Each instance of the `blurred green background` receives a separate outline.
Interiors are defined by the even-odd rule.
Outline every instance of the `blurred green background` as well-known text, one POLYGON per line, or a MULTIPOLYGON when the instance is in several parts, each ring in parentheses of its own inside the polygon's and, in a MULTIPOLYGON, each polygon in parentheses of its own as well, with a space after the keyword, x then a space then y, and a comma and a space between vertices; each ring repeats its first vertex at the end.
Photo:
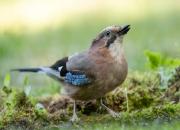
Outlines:
MULTIPOLYGON (((58 59, 71 54, 87 49, 90 45, 93 38, 104 28, 111 25, 121 25, 130 24, 132 28, 124 40, 125 50, 130 70, 146 71, 146 58, 144 55, 144 50, 150 50, 159 52, 166 56, 176 58, 180 58, 180 0, 108 0, 93 0, 89 1, 81 0, 0 0, 0 78, 0 85, 2 85, 5 74, 8 73, 11 68, 24 67, 31 67, 51 65, 53 63, 58 59)), ((28 75, 30 84, 35 88, 38 87, 42 89, 36 89, 36 95, 39 95, 38 91, 43 91, 44 94, 51 93, 53 86, 56 92, 58 89, 58 84, 50 79, 43 75, 27 74, 12 73, 12 86, 22 85, 24 75, 28 75), (50 85, 52 87, 43 87, 50 85)))

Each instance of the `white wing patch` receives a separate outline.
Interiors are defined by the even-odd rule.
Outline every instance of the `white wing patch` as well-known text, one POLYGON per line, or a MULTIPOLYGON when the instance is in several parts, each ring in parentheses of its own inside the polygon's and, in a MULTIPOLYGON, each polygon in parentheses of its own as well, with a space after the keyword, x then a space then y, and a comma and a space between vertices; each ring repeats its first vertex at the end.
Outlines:
POLYGON ((54 76, 60 79, 62 79, 64 78, 60 76, 60 71, 57 71, 52 69, 48 67, 41 67, 41 71, 42 69, 41 73, 45 73, 45 74, 54 76))
POLYGON ((61 72, 61 70, 63 67, 64 66, 60 66, 59 68, 58 66, 58 71, 61 72))

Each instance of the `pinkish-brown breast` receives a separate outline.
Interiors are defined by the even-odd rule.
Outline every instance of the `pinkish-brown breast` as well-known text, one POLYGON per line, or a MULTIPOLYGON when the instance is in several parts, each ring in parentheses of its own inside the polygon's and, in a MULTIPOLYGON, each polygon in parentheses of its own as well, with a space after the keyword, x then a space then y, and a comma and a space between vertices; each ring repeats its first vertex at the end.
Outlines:
MULTIPOLYGON (((90 50, 89 54, 90 60, 93 60, 95 64, 94 63, 93 70, 93 74, 95 75, 95 79, 90 85, 81 87, 78 87, 75 92, 68 95, 76 100, 88 100, 95 99, 99 98, 103 96, 107 93, 113 90, 118 86, 123 83, 127 75, 127 63, 123 55, 118 59, 120 60, 119 62, 115 61, 106 48, 100 48, 95 51, 91 52, 90 50)), ((66 85, 66 89, 74 89, 75 86, 66 85)))

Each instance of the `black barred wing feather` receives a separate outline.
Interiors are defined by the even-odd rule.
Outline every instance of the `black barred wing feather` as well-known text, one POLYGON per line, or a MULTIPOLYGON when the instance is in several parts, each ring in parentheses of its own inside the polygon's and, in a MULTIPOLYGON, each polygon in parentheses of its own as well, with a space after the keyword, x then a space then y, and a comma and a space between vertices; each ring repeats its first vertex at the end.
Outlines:
POLYGON ((78 71, 74 71, 76 72, 68 72, 65 77, 65 82, 66 82, 75 86, 84 86, 91 83, 91 79, 86 76, 87 75, 83 73, 78 71))
POLYGON ((81 53, 69 59, 67 63, 66 64, 67 70, 68 72, 65 77, 65 82, 69 83, 76 86, 85 86, 93 82, 94 78, 94 74, 92 70, 93 70, 93 64, 91 60, 89 59, 88 54, 89 53, 83 52, 85 53, 81 53))

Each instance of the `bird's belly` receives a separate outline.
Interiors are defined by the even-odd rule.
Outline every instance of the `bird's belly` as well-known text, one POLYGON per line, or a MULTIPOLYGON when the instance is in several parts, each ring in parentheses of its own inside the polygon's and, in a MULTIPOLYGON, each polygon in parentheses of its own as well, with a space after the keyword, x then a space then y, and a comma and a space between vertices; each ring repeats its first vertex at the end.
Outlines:
POLYGON ((75 86, 66 86, 65 89, 66 94, 65 92, 65 94, 72 98, 76 100, 90 100, 100 98, 102 97, 107 93, 115 89, 119 84, 113 84, 111 81, 111 84, 107 84, 106 81, 102 81, 101 83, 97 83, 92 85, 79 87, 75 86))
POLYGON ((76 100, 90 100, 100 98, 102 97, 109 92, 113 90, 117 87, 123 83, 127 75, 127 64, 117 64, 117 66, 114 66, 118 69, 109 70, 109 72, 104 73, 100 73, 97 75, 98 79, 97 79, 92 83, 88 85, 84 86, 74 86, 67 84, 64 86, 66 94, 65 92, 65 94, 72 98, 76 100), (119 66, 123 66, 124 67, 119 67, 119 66))

